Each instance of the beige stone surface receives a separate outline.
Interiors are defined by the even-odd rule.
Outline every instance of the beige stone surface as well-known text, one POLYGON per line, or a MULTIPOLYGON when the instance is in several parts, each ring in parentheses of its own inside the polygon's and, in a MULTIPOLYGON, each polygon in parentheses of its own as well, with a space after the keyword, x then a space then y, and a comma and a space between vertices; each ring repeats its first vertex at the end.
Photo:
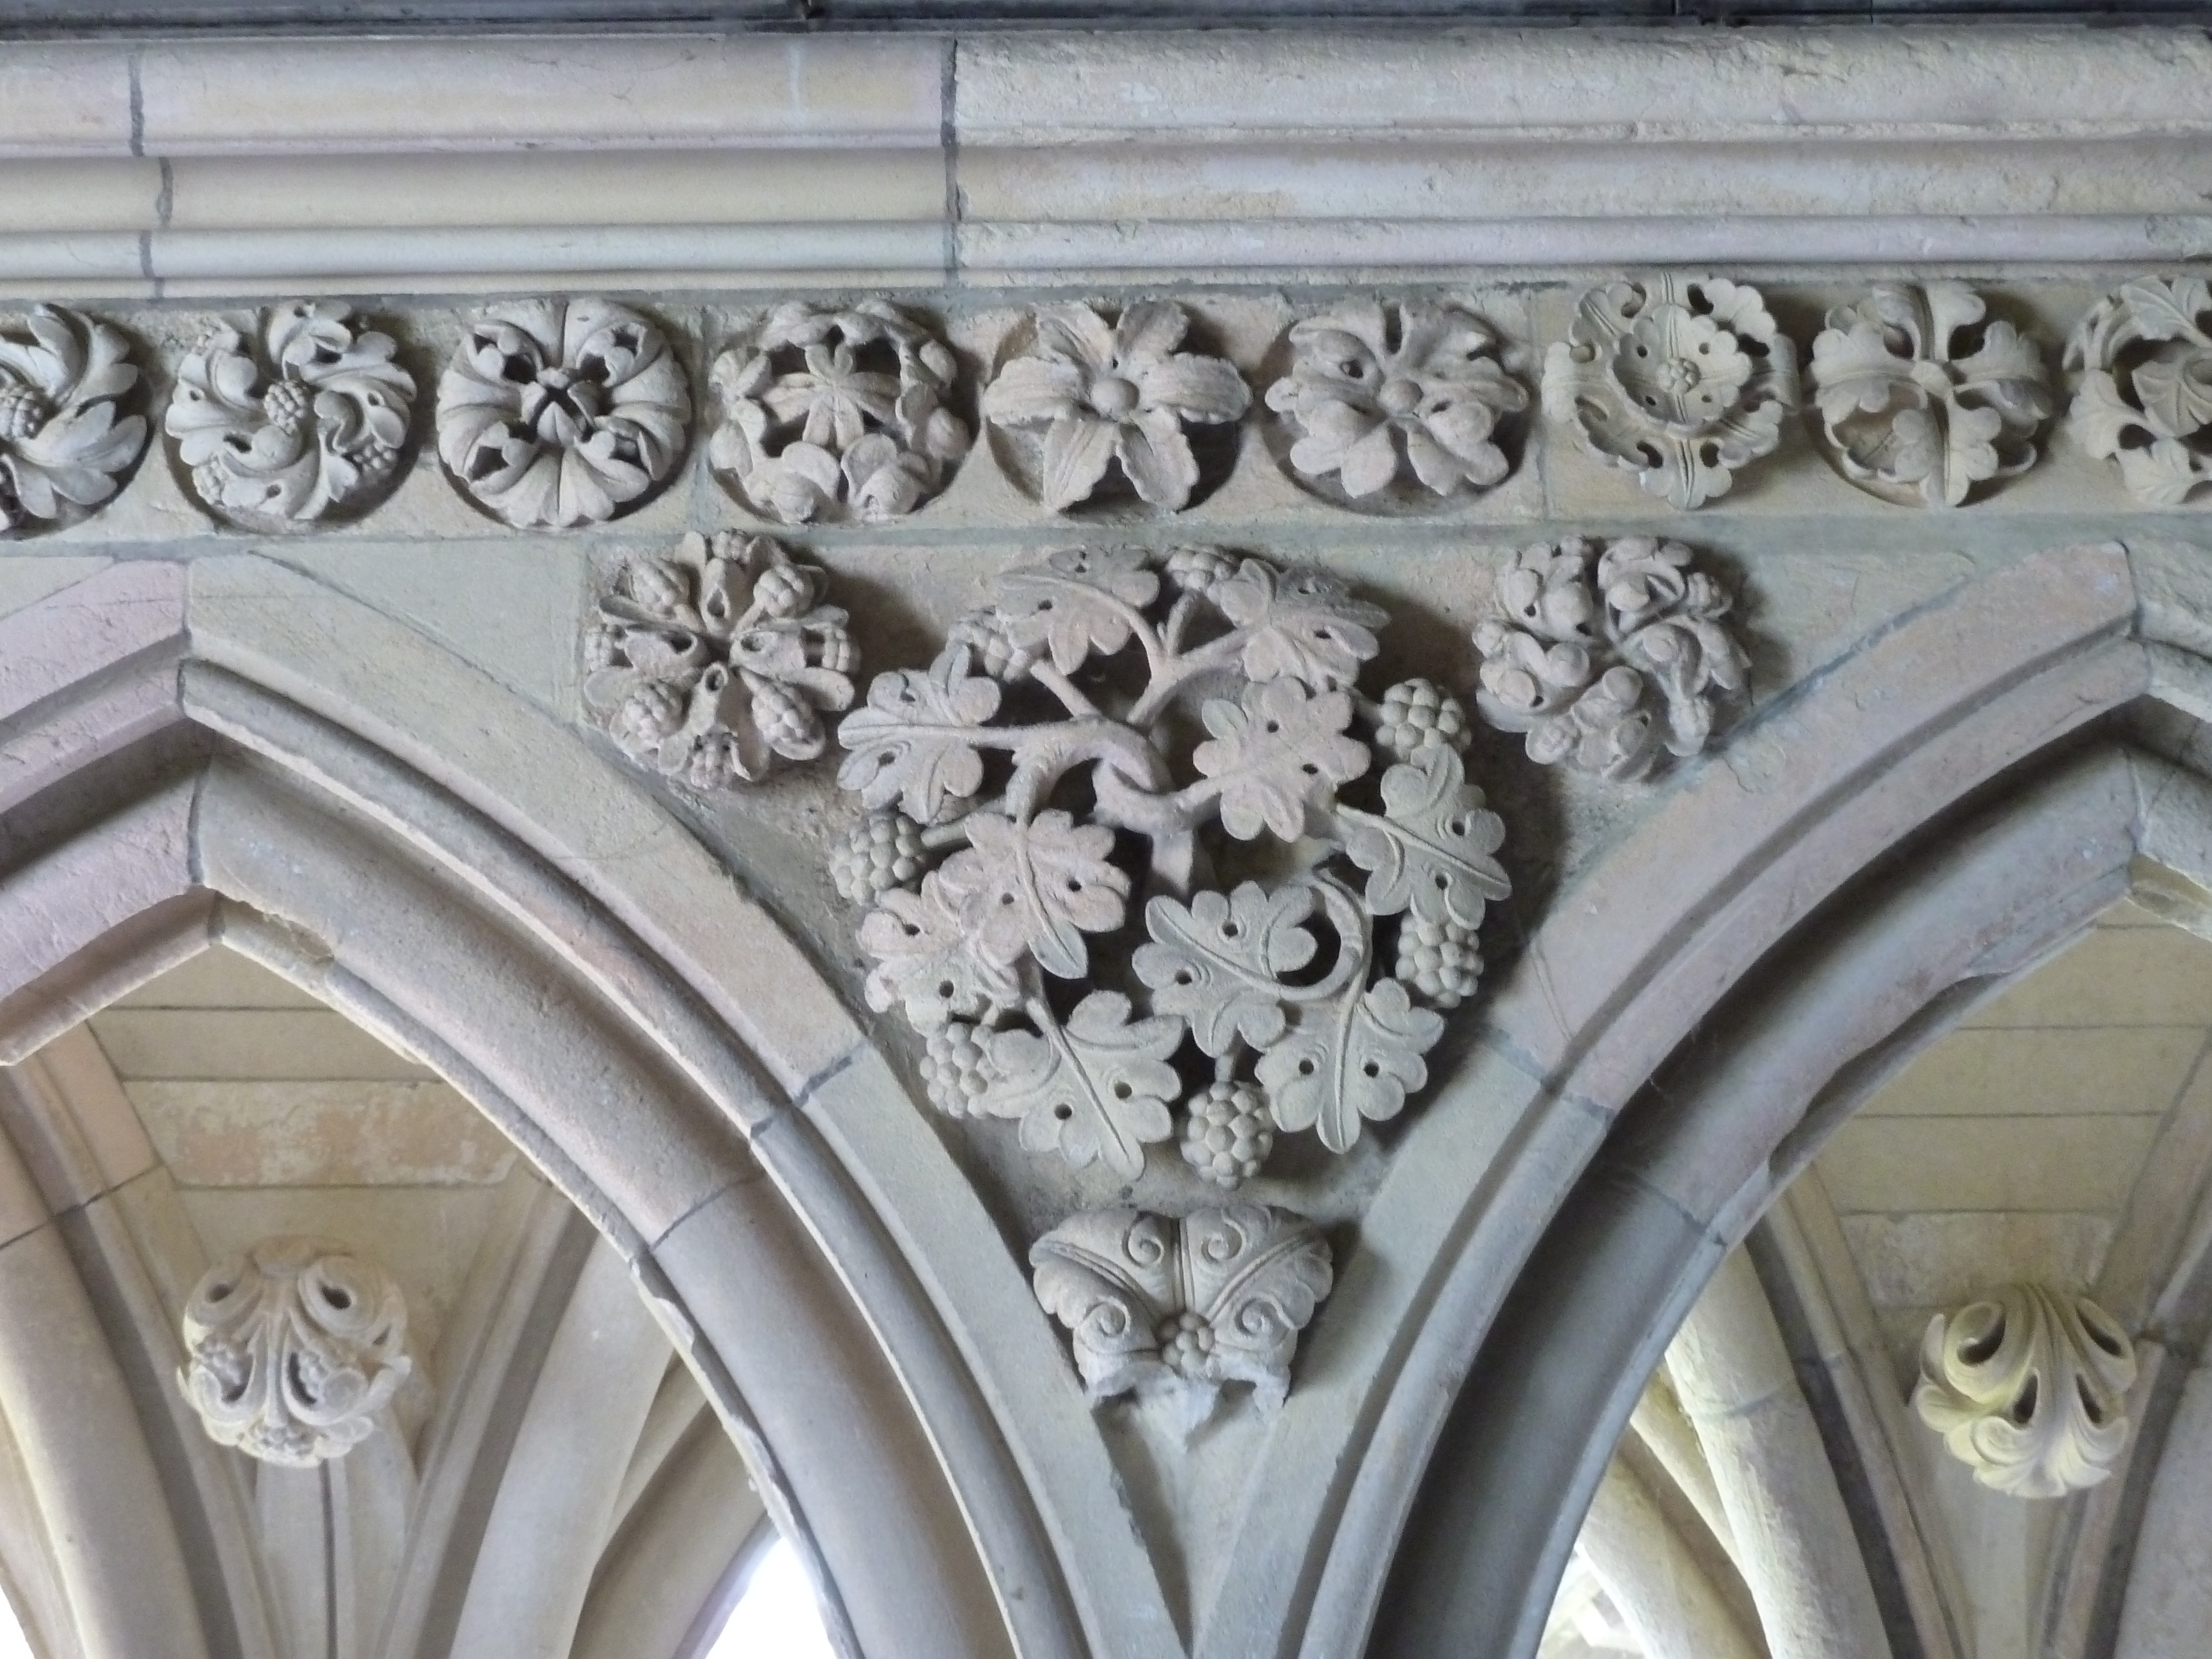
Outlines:
POLYGON ((515 1149, 475 1107, 442 1082, 267 1081, 259 1079, 209 1082, 161 1079, 131 1082, 126 1090, 173 1177, 185 1188, 481 1186, 502 1180, 517 1156, 515 1149))

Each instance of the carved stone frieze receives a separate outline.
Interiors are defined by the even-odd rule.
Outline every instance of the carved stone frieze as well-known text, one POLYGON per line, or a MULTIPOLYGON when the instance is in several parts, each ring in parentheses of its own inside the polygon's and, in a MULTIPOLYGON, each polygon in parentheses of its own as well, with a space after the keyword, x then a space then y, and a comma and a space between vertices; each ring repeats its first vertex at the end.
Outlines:
POLYGON ((1783 418, 1799 404, 1796 348, 1779 331, 1757 289, 1724 278, 1662 275, 1595 287, 1581 295, 1567 339, 1552 343, 1545 363, 1544 395, 1547 413, 1571 427, 1584 449, 1600 462, 1634 472, 1643 488, 1679 508, 1693 508, 1729 491, 1736 471, 1773 451, 1780 441, 1783 418))
POLYGON ((1312 1224, 1279 1209, 1235 1203, 1175 1218, 1127 1208, 1080 1214, 1048 1232, 1030 1250, 1036 1293, 1046 1309, 1071 1330, 1077 1367, 1094 1405, 1127 1392, 1163 1400, 1186 1435, 1212 1415, 1224 1384, 1246 1382, 1262 1411, 1277 1410, 1286 1395, 1297 1339, 1332 1285, 1328 1244, 1312 1224))
POLYGON ((1701 752, 1711 735, 1717 707, 1747 686, 1748 660, 1724 623, 1733 600, 1717 578, 1695 568, 1692 551, 1679 543, 1636 536, 1606 544, 1579 537, 1526 549, 1499 574, 1492 616, 1479 623, 1473 638, 1482 656, 1476 707, 1487 723, 1503 732, 1525 733, 1527 753, 1540 764, 1565 763, 1613 781, 1643 778, 1665 752, 1685 757, 1701 752))
POLYGON ((1292 325, 1288 337, 1294 354, 1290 372, 1268 387, 1266 400, 1297 435, 1288 453, 1293 472, 1349 502, 1419 502, 1490 488, 1506 477, 1510 465, 1495 439, 1500 420, 1528 407, 1528 392, 1498 362, 1496 334, 1468 310, 1449 302, 1353 301, 1292 325))
POLYGON ((818 567, 794 561, 775 540, 724 531, 711 537, 688 533, 672 556, 635 558, 626 563, 599 601, 597 618, 586 634, 583 701, 601 725, 631 757, 696 789, 714 789, 763 780, 782 762, 812 760, 828 746, 823 714, 850 707, 857 659, 843 610, 823 604, 829 577, 818 567))
POLYGON ((1276 1132, 1311 1131, 1340 1152, 1425 1084, 1425 1054, 1479 973, 1474 931, 1509 884, 1494 856, 1504 834, 1450 740, 1465 716, 1431 685, 1398 688, 1374 704, 1352 690, 1386 616, 1330 575, 1212 549, 1179 549, 1162 562, 1139 549, 1065 550, 1000 577, 990 605, 959 621, 932 666, 878 675, 865 706, 842 723, 842 781, 872 814, 837 858, 839 885, 872 908, 860 923, 872 1006, 901 1010, 929 1045, 925 1077, 936 1105, 954 1115, 1018 1120, 1024 1147, 1135 1178, 1184 1113, 1184 1156, 1206 1179, 1227 1187, 1258 1170, 1276 1132), (1103 963, 1116 962, 1138 922, 1127 989, 1100 985, 1089 938, 1117 935, 1103 963), (1366 788, 1373 742, 1401 757, 1366 788), (1117 833, 1148 848, 1139 862, 1117 851, 1117 833))
POLYGON ((267 1462, 304 1468, 341 1455, 366 1438, 412 1368, 405 1352, 406 1309, 398 1286, 381 1268, 335 1244, 314 1238, 282 1237, 264 1241, 206 1273, 191 1292, 182 1321, 187 1358, 179 1382, 212 1438, 267 1462))
POLYGON ((1975 484, 2027 471, 2038 457, 2033 438, 2053 410, 2047 371, 2038 347, 2006 320, 1987 320, 1985 300, 1961 283, 1938 282, 1922 286, 1877 283, 1867 298, 1829 312, 1826 329, 1814 341, 1811 370, 1821 441, 1844 477, 1876 495, 1906 506, 1955 507, 1966 502, 1975 484))
POLYGON ((939 490, 971 443, 969 428, 950 406, 958 372, 953 353, 927 325, 886 301, 869 298, 847 308, 789 303, 773 311, 754 336, 717 357, 709 376, 721 416, 709 446, 711 462, 739 498, 756 511, 786 523, 844 520, 876 521, 910 513, 939 490))
POLYGON ((685 450, 691 407, 687 376, 668 339, 657 325, 632 309, 599 299, 519 301, 490 307, 471 325, 440 380, 437 412, 439 453, 453 478, 472 497, 507 523, 522 528, 568 528, 605 521, 642 501, 668 479, 685 450))
POLYGON ((1143 502, 1174 512, 1188 505, 1201 474, 1185 428, 1234 422, 1249 406, 1250 392, 1237 368, 1219 356, 1179 350, 1191 322, 1182 306, 1169 301, 1140 301, 1127 304, 1111 324, 1098 308, 1079 302, 1039 307, 1019 349, 1004 362, 983 395, 982 414, 994 427, 1043 432, 1036 492, 1047 508, 1062 512, 1091 498, 1116 465, 1143 502))
POLYGON ((125 335, 111 325, 67 309, 39 305, 15 326, 0 327, 0 537, 76 521, 113 495, 144 447, 148 428, 142 415, 123 413, 121 401, 141 380, 125 335))
POLYGON ((300 301, 261 313, 250 337, 228 323, 217 324, 183 362, 164 423, 199 498, 221 516, 249 529, 288 528, 373 505, 394 483, 416 390, 413 377, 394 360, 396 343, 388 335, 360 327, 347 307, 338 302, 300 301))
POLYGON ((2065 367, 2081 374, 2070 414, 2071 428, 2089 454, 2114 461, 2127 488, 2143 504, 2156 507, 2177 507, 2212 478, 2212 287, 2201 278, 2144 278, 2124 284, 2097 305, 2077 326, 2066 347, 2065 367))
POLYGON ((2116 1470, 2130 1431, 2125 1396, 2137 1373, 2132 1342, 2112 1318, 2087 1297, 2018 1284, 1930 1322, 1921 1347, 1921 1376, 1911 1399, 1921 1419, 1942 1435, 1950 1453, 1972 1468, 1978 1483, 2022 1498, 2053 1498, 2099 1484, 2116 1470))

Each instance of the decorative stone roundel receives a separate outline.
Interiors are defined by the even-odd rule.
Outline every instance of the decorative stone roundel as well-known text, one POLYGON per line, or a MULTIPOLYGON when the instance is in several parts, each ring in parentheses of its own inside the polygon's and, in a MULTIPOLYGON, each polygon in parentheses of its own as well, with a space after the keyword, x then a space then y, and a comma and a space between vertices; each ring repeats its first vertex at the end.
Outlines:
POLYGON ((2066 348, 2065 367, 2081 372, 2070 416, 2072 428, 2089 454, 2115 461, 2127 489, 2143 504, 2156 507, 2176 507, 2212 478, 2212 289, 2203 278, 2164 280, 2148 278, 2129 283, 2098 304, 2077 326, 2066 348))
POLYGON ((1183 1160, 1212 1184, 1231 1187, 1258 1170, 1276 1133, 1308 1131, 1340 1153, 1426 1083, 1425 1054, 1480 973, 1474 936, 1486 905, 1509 890, 1494 854, 1504 834, 1450 740, 1465 720, 1431 685, 1370 702, 1353 688, 1387 616, 1326 574, 1212 549, 1066 550, 999 577, 989 605, 960 620, 930 667, 881 674, 837 734, 849 753, 839 776, 869 811, 837 860, 840 885, 869 908, 860 927, 872 1007, 901 1010, 927 1042, 925 1079, 933 1103, 951 1115, 1018 1120, 1024 1148, 1135 1179, 1184 1116, 1183 1160), (1400 757, 1370 783, 1372 746, 1400 757))
POLYGON ((380 1267, 333 1243, 312 1238, 281 1237, 265 1241, 205 1273, 188 1300, 182 1323, 188 1358, 179 1381, 212 1439, 270 1463, 305 1468, 343 1455, 374 1431, 376 1418, 412 1370, 404 1352, 406 1310, 398 1287, 380 1267))
POLYGON ((336 302, 301 301, 261 313, 251 338, 228 324, 217 324, 184 361, 165 422, 198 497, 220 516, 251 529, 277 529, 309 524, 337 512, 362 510, 383 496, 395 479, 416 388, 412 375, 393 361, 396 345, 388 335, 359 328, 347 307, 336 302))
POLYGON ((1961 283, 1934 283, 1923 287, 1878 283, 1867 298, 1829 313, 1826 329, 1814 342, 1811 368, 1822 443, 1846 479, 1875 495, 1905 506, 1953 507, 1963 504, 1976 483, 2025 472, 2038 458, 2033 438, 2052 409, 2047 372, 2038 348, 2006 321, 1986 322, 1984 301, 1961 283))
POLYGON ((2124 1401, 2137 1370, 2131 1341, 2112 1317, 2087 1297, 2020 1284, 1930 1322, 1922 1345, 1920 1380, 1911 1398, 1920 1417, 1943 1436, 1949 1451, 1972 1468, 1978 1483, 2022 1498, 2054 1498, 2100 1483, 2114 1473, 2130 1429, 2124 1401))
POLYGON ((1715 577, 1694 568, 1694 554, 1680 544, 1638 536, 1605 544, 1579 537, 1525 549, 1498 578, 1493 615, 1478 624, 1473 640, 1482 656, 1476 707, 1487 723, 1500 731, 1526 733, 1527 753, 1540 764, 1567 764, 1613 781, 1641 778, 1665 751, 1686 757, 1704 750, 1722 700, 1746 690, 1748 665, 1741 648, 1723 624, 1733 601, 1715 577))
POLYGON ((121 399, 140 382, 121 331, 70 310, 40 306, 15 327, 0 327, 0 537, 74 522, 110 498, 144 447, 148 428, 143 416, 121 413, 121 399))
POLYGON ((1679 508, 1693 508, 1729 490, 1735 471, 1773 451, 1780 441, 1783 417, 1799 403, 1796 349, 1780 332, 1756 289, 1723 278, 1665 275, 1615 283, 1583 293, 1566 340, 1552 344, 1546 361, 1544 394, 1546 412, 1572 427, 1585 450, 1599 461, 1634 472, 1643 488, 1679 508))
POLYGON ((970 446, 969 428, 948 406, 957 374, 954 355, 927 326, 884 301, 870 299, 846 309, 791 303, 776 307, 753 337, 719 356, 709 374, 721 416, 709 447, 711 463, 738 497, 756 511, 788 524, 850 519, 875 521, 907 514, 939 491, 970 446))
POLYGON ((439 453, 450 474, 468 494, 511 526, 563 528, 604 522, 647 498, 668 478, 684 452, 691 406, 685 373, 659 327, 629 308, 599 299, 522 301, 490 307, 469 327, 440 380, 437 412, 439 453))
POLYGON ((638 558, 626 564, 599 601, 597 623, 586 633, 584 700, 594 716, 630 757, 696 788, 712 789, 760 781, 782 763, 815 758, 827 747, 822 714, 850 707, 857 659, 843 610, 821 604, 829 578, 818 567, 797 562, 769 538, 724 532, 686 535, 672 557, 638 558))

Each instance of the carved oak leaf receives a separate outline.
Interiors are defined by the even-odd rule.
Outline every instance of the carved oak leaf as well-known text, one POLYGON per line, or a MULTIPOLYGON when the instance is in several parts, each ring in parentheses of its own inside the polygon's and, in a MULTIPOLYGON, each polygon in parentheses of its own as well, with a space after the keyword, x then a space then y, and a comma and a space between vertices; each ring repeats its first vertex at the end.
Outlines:
POLYGON ((862 920, 859 944, 876 962, 865 985, 869 1006, 883 1012, 901 1003, 909 1021, 919 1030, 931 1030, 956 1017, 971 1018, 1018 1004, 1021 987, 1010 961, 994 961, 977 949, 967 905, 947 890, 940 872, 924 878, 918 892, 896 888, 884 893, 877 907, 862 920))
POLYGON ((1254 681, 1297 678, 1318 693, 1350 686, 1363 664, 1380 651, 1375 630, 1388 623, 1388 613, 1377 606, 1352 598, 1346 586, 1333 575, 1308 568, 1279 572, 1264 562, 1247 558, 1234 574, 1213 586, 1210 597, 1232 626, 1249 633, 1241 657, 1244 673, 1254 681))
POLYGON ((1381 816, 1340 805, 1346 854, 1370 876, 1364 890, 1368 908, 1378 916, 1411 910, 1417 919, 1432 923, 1449 921, 1471 930, 1480 925, 1486 902, 1507 897, 1510 885, 1502 867, 1492 855, 1504 842, 1504 825, 1497 815, 1485 809, 1482 791, 1467 783, 1460 756, 1446 747, 1431 746, 1386 770, 1380 785, 1384 811, 1381 816))
POLYGON ((1245 882, 1229 895, 1201 890, 1186 906, 1168 896, 1154 896, 1146 907, 1146 923, 1153 942, 1139 946, 1132 958, 1135 973, 1152 992, 1151 1005, 1157 1012, 1186 1018, 1194 1041, 1209 1056, 1220 1057, 1239 1039, 1258 1049, 1279 1040, 1286 1026, 1279 976, 1304 968, 1316 954, 1316 941, 1304 925, 1315 910, 1314 890, 1294 883, 1271 892, 1254 882, 1245 882))
POLYGON ((1067 812, 1053 809, 1024 823, 993 813, 974 813, 964 822, 970 846, 947 860, 938 875, 949 902, 964 914, 976 949, 989 961, 1012 965, 1026 951, 1047 972, 1060 978, 1081 978, 1087 968, 1087 952, 1081 934, 1113 931, 1123 922, 1130 878, 1109 862, 1114 832, 1100 825, 1077 825, 1067 812))
POLYGON ((1132 1020, 1130 1000, 1119 993, 1096 990, 1084 999, 1063 1025, 1044 1017, 1042 1036, 1019 1030, 997 1033, 988 1055, 997 1076, 979 1104, 989 1116, 1021 1119, 1020 1144, 1032 1152, 1056 1152, 1078 1170, 1097 1161, 1127 1179, 1143 1173, 1145 1145, 1170 1139, 1175 1130, 1169 1104, 1181 1095, 1180 1078, 1169 1060, 1183 1038, 1183 1021, 1169 1016, 1132 1020))
POLYGON ((1364 990, 1354 975, 1334 998, 1302 1007, 1285 1036, 1261 1055, 1255 1068, 1279 1127, 1289 1133, 1315 1127, 1325 1148, 1341 1154, 1359 1139, 1362 1120, 1383 1121, 1398 1115, 1409 1092, 1425 1085, 1427 1073, 1423 1056, 1442 1034, 1443 1017, 1413 1003, 1403 982, 1388 978, 1364 990))
POLYGON ((982 759, 969 734, 985 725, 998 708, 1001 691, 996 682, 969 673, 970 652, 957 645, 942 653, 927 671, 907 670, 878 675, 871 686, 866 707, 846 717, 838 728, 839 743, 853 752, 840 767, 839 783, 858 793, 871 811, 898 802, 905 815, 923 825, 938 822, 950 799, 973 797, 983 780, 982 759))
POLYGON ((1045 565, 1017 568, 1003 574, 998 585, 997 616, 1011 644, 1031 654, 1048 649, 1055 669, 1064 674, 1074 672, 1091 654, 1112 655, 1128 643, 1136 613, 1158 598, 1159 576, 1146 566, 1146 553, 1138 549, 1073 549, 1053 553, 1045 565))
POLYGON ((1297 678, 1284 678, 1246 685, 1237 703, 1211 698, 1201 707, 1201 717, 1212 738, 1196 746, 1191 758, 1195 769, 1218 785, 1221 824, 1231 836, 1250 841, 1265 830, 1288 842, 1304 834, 1307 805, 1327 804, 1335 786, 1363 775, 1370 759, 1366 746, 1343 734, 1352 715, 1349 696, 1337 690, 1310 697, 1297 678))

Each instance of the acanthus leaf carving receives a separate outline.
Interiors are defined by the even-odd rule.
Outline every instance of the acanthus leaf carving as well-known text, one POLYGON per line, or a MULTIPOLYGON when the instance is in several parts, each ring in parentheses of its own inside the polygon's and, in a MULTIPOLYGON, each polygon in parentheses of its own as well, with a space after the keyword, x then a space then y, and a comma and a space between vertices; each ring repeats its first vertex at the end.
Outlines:
POLYGON ((1047 1233, 1030 1250, 1036 1294, 1047 1310, 1071 1330, 1076 1365, 1094 1406, 1126 1393, 1161 1400, 1186 1437, 1212 1415, 1224 1384, 1248 1383, 1262 1411, 1279 1409, 1286 1395, 1298 1337, 1332 1286, 1329 1246, 1312 1223, 1279 1209, 1248 1203, 1195 1211, 1179 1220, 1133 1209, 1103 1210, 1079 1215, 1047 1233))
POLYGON ((2125 1398, 2138 1370, 2133 1345, 2118 1323, 2089 1298, 2033 1285, 2014 1285, 1930 1322, 1921 1346, 1921 1376, 1911 1398, 1917 1413, 1984 1486, 2023 1498, 2056 1498, 2101 1483, 2118 1468, 2130 1428, 2125 1398))
POLYGON ((199 499, 223 518, 252 529, 296 527, 374 504, 396 480, 399 453, 406 440, 416 386, 413 377, 395 361, 396 343, 386 334, 359 327, 349 307, 337 302, 299 301, 262 313, 251 336, 228 324, 217 324, 184 361, 164 423, 199 499))
POLYGON ((2114 461, 2129 491, 2148 507, 2177 507, 2212 477, 2212 289, 2203 278, 2145 278, 2128 283, 2103 300, 2079 323, 2066 347, 2065 367, 2081 372, 2069 423, 2087 453, 2114 461))
POLYGON ((182 1322, 187 1358, 178 1381, 211 1437, 263 1462, 307 1468, 346 1453, 375 1431, 378 1418, 413 1370, 405 1351, 406 1310, 398 1285, 380 1267, 336 1244, 311 1237, 281 1237, 264 1241, 204 1274, 187 1301, 182 1322))
POLYGON ((1547 353, 1543 386, 1546 412, 1572 428, 1586 452, 1602 463, 1634 472, 1643 488, 1681 509, 1694 508, 1730 489, 1735 472, 1778 447, 1784 416, 1797 406, 1800 394, 1795 346, 1778 328, 1756 289, 1723 277, 1657 275, 1588 289, 1580 296, 1567 340, 1553 343, 1547 353))
POLYGON ((148 423, 141 415, 122 413, 122 400, 141 383, 125 336, 112 326, 67 309, 40 305, 31 309, 19 331, 0 330, 0 537, 75 521, 111 498, 145 446, 148 423))

